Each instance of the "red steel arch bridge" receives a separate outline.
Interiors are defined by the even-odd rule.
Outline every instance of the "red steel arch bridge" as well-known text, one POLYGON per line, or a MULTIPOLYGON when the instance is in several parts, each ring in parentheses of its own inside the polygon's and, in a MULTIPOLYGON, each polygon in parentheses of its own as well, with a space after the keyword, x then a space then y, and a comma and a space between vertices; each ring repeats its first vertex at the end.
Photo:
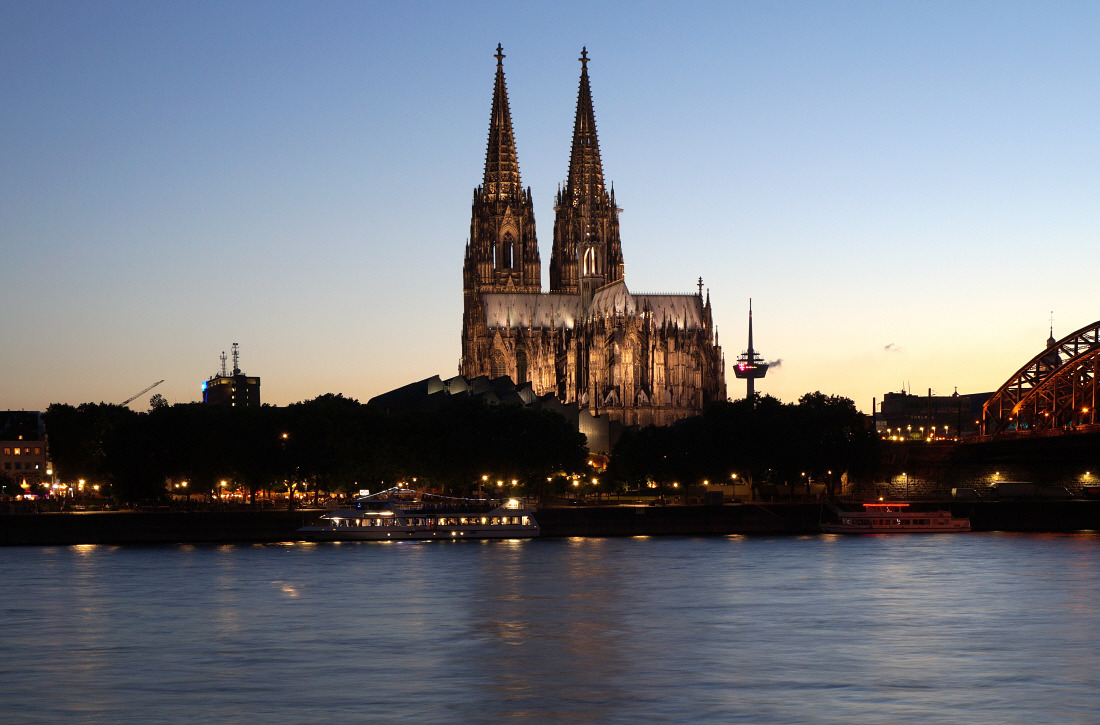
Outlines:
POLYGON ((1100 320, 1059 340, 1033 358, 1002 385, 983 406, 981 432, 984 437, 1009 432, 1090 432, 1096 430, 1098 397, 1097 380, 1100 373, 1100 320))

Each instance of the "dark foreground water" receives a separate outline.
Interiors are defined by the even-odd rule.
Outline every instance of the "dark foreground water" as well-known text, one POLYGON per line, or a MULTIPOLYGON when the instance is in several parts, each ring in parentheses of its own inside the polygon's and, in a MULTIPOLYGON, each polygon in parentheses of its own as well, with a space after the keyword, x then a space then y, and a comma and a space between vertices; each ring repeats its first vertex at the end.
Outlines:
POLYGON ((884 537, 571 539, 515 542, 430 542, 130 548, 91 546, 0 549, 0 721, 20 723, 683 723, 1096 723, 1100 716, 1100 536, 964 534, 884 537))

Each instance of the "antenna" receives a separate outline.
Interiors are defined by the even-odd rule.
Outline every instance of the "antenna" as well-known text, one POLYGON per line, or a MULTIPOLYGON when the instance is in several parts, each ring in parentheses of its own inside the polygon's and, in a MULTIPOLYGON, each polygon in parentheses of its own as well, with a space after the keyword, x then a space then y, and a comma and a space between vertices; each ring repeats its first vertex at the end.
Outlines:
POLYGON ((233 376, 239 375, 241 372, 239 368, 239 347, 237 341, 232 344, 233 372, 233 376))
POLYGON ((226 355, 225 351, 222 351, 220 356, 221 366, 221 377, 228 377, 227 373, 226 364, 226 355))

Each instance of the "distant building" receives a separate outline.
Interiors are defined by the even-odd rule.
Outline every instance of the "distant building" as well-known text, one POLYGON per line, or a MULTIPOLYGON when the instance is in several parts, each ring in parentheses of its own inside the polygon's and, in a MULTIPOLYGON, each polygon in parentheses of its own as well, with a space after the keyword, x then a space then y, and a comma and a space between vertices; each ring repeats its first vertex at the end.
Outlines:
POLYGON ((17 496, 25 489, 35 492, 34 487, 49 483, 46 435, 41 413, 34 411, 2 411, 0 415, 0 475, 0 487, 0 498, 17 496))
POLYGON ((482 376, 471 379, 460 376, 445 380, 433 375, 433 377, 409 384, 370 399, 367 403, 394 413, 415 410, 436 410, 452 396, 466 396, 482 400, 491 405, 517 405, 536 409, 551 410, 562 416, 587 437, 587 447, 590 452, 608 454, 618 440, 623 428, 622 424, 606 415, 595 415, 588 409, 582 409, 576 404, 561 403, 553 394, 536 395, 530 382, 515 385, 509 376, 493 378, 482 376))
POLYGON ((226 369, 226 356, 224 351, 221 355, 221 370, 202 384, 203 403, 228 407, 260 407, 260 378, 243 374, 239 367, 239 356, 238 343, 233 343, 232 349, 233 367, 231 375, 226 369))
POLYGON ((883 398, 880 409, 876 414, 876 431, 883 435, 899 436, 904 439, 939 438, 953 438, 977 432, 983 404, 992 394, 984 393, 965 395, 935 396, 930 389, 927 396, 914 395, 906 392, 886 393, 883 398))

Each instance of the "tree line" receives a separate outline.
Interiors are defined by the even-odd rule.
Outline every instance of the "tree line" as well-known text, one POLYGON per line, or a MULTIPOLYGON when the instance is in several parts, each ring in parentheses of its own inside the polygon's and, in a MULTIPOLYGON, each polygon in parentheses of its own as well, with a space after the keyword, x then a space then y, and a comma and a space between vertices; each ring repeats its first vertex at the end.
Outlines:
POLYGON ((194 403, 155 406, 147 413, 137 413, 125 407, 111 404, 51 405, 45 415, 51 458, 58 480, 72 482, 81 479, 109 484, 112 496, 121 502, 150 501, 167 497, 166 480, 187 481, 191 494, 217 493, 221 480, 245 492, 252 503, 260 491, 286 491, 291 487, 347 495, 362 489, 376 490, 415 479, 423 486, 466 495, 487 475, 496 480, 536 481, 584 466, 585 438, 556 413, 511 406, 491 407, 473 398, 452 398, 435 411, 393 413, 332 393, 284 407, 230 408, 194 403))
POLYGON ((699 416, 680 421, 672 426, 628 429, 616 445, 608 473, 632 488, 648 483, 694 485, 706 480, 715 483, 729 483, 734 475, 756 488, 777 484, 802 484, 811 480, 825 484, 828 495, 835 495, 844 475, 854 481, 871 481, 878 468, 878 439, 865 416, 857 410, 852 399, 815 392, 804 395, 796 403, 786 404, 768 395, 713 404, 699 416))
MULTIPOLYGON (((571 480, 594 473, 586 464, 585 438, 557 413, 507 405, 492 406, 470 397, 452 397, 434 410, 394 413, 338 395, 330 394, 284 407, 225 408, 197 403, 169 405, 158 399, 146 414, 113 404, 51 405, 45 415, 51 460, 58 481, 98 481, 119 503, 148 502, 169 496, 166 481, 188 481, 188 492, 214 494, 224 480, 255 502, 258 493, 299 489, 349 495, 361 489, 379 490, 403 480, 454 495, 470 495, 483 486, 491 492, 498 480, 528 496, 569 492, 571 480)), ((598 476, 602 491, 640 488, 652 483, 728 481, 733 472, 757 484, 814 479, 835 488, 842 475, 870 477, 876 468, 876 439, 850 399, 812 393, 789 405, 768 396, 710 405, 703 414, 668 427, 626 429, 612 453, 608 468, 598 476)))

